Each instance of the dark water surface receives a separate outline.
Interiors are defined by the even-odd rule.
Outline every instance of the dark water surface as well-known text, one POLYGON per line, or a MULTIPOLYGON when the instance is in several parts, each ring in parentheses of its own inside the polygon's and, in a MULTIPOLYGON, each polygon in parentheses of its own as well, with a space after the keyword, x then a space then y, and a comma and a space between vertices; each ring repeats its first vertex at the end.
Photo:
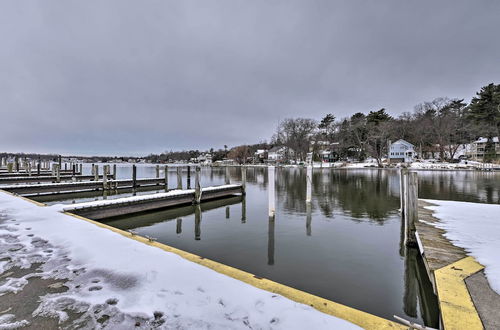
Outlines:
MULTIPOLYGON (((396 170, 357 169, 345 170, 315 169, 312 182, 313 198, 311 208, 306 205, 306 178, 304 169, 276 169, 276 217, 273 222, 268 220, 267 168, 248 168, 247 173, 247 195, 203 203, 200 207, 189 206, 106 220, 108 224, 121 229, 133 229, 140 234, 155 237, 158 241, 328 299, 390 319, 397 315, 434 327, 438 326, 437 305, 422 262, 416 250, 408 250, 401 245, 401 223, 399 213, 399 179, 396 170)), ((500 204, 500 173, 436 171, 419 171, 419 197, 500 204)), ((224 169, 202 169, 202 186, 224 184, 224 169)), ((50 203, 92 200, 103 197, 88 193, 49 199, 36 199, 50 203)), ((138 167, 138 177, 155 177, 155 167, 138 167)), ((118 178, 130 178, 131 171, 129 166, 118 167, 118 178)), ((232 182, 241 182, 240 168, 230 168, 232 182)), ((175 184, 175 170, 169 176, 170 184, 175 184)), ((123 197, 132 193, 110 195, 105 198, 123 197)), ((153 193, 154 189, 138 193, 153 193)))

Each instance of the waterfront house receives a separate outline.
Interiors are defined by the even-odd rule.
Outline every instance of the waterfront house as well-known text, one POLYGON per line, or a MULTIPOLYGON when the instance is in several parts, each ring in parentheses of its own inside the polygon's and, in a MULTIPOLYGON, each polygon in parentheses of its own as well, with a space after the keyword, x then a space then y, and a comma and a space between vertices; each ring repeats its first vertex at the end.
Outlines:
MULTIPOLYGON (((471 159, 477 161, 482 161, 484 160, 486 145, 489 139, 481 137, 480 138, 472 143, 470 148, 466 153, 467 157, 471 159)), ((494 137, 493 136, 492 141, 496 156, 496 160, 500 158, 500 144, 499 137, 494 137)))
POLYGON ((389 153, 389 159, 390 163, 411 163, 416 157, 416 153, 414 149, 414 145, 404 140, 400 139, 390 144, 389 153))
POLYGON ((284 146, 275 146, 268 151, 268 161, 273 162, 281 162, 285 160, 290 159, 290 157, 293 157, 293 150, 284 146))

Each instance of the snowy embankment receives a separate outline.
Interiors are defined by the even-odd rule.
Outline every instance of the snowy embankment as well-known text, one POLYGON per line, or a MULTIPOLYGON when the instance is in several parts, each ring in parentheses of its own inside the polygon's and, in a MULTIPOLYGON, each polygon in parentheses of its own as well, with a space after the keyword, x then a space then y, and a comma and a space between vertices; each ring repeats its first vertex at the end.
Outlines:
POLYGON ((440 220, 440 222, 432 224, 446 231, 445 236, 455 245, 463 248, 480 263, 485 266, 485 274, 490 284, 491 288, 500 295, 500 205, 436 200, 424 200, 437 206, 426 207, 434 212, 434 216, 440 220))
MULTIPOLYGON (((71 318, 70 310, 80 313, 78 322, 84 322, 89 328, 101 326, 113 328, 218 328, 230 329, 234 328, 333 329, 349 329, 358 327, 343 320, 322 313, 309 306, 297 303, 281 296, 259 289, 182 258, 177 255, 139 242, 93 224, 59 212, 60 206, 44 207, 0 191, 0 274, 19 267, 27 269, 36 264, 41 264, 36 274, 32 272, 19 278, 8 277, 0 282, 0 296, 21 291, 31 278, 37 276, 65 281, 66 291, 42 296, 33 315, 59 318, 61 322, 71 318), (97 317, 105 315, 105 324, 98 323, 97 317)), ((22 322, 9 313, 8 322, 22 322)))

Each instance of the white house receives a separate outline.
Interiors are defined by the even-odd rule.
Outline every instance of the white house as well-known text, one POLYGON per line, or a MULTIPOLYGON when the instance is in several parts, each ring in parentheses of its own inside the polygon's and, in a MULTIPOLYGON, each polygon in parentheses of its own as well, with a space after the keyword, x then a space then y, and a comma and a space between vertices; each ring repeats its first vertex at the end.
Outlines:
POLYGON ((288 148, 284 146, 278 146, 271 148, 268 152, 268 161, 277 162, 283 161, 284 160, 288 157, 292 157, 293 155, 293 150, 288 148))
POLYGON ((390 144, 389 153, 388 151, 389 157, 389 161, 392 163, 402 163, 400 162, 410 163, 414 160, 416 156, 416 152, 414 150, 414 145, 404 140, 400 139, 390 144))

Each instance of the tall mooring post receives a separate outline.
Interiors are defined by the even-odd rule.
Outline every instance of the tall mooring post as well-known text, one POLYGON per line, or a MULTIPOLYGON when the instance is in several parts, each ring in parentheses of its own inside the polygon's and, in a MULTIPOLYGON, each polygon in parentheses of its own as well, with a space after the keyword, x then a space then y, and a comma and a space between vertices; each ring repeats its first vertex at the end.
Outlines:
POLYGON ((115 180, 116 182, 117 178, 117 165, 115 164, 113 164, 113 180, 115 180))
POLYGON ((399 172, 400 188, 400 208, 402 219, 404 219, 405 197, 406 197, 405 186, 405 181, 407 178, 408 169, 406 168, 401 168, 399 172))
POLYGON ((168 165, 165 165, 164 168, 164 185, 165 191, 168 191, 168 165))
POLYGON ((108 179, 109 165, 104 165, 103 168, 103 190, 107 190, 109 188, 108 183, 108 179))
POLYGON ((230 184, 230 175, 229 166, 226 166, 225 169, 225 183, 226 185, 230 184))
POLYGON ((160 165, 156 165, 155 168, 156 174, 156 178, 159 179, 160 177, 160 165))
POLYGON ((59 164, 55 164, 56 168, 56 182, 59 183, 61 182, 60 176, 61 170, 60 171, 60 166, 59 164))
MULTIPOLYGON (((91 175, 94 176, 95 176, 95 164, 91 164, 91 175)), ((65 165, 66 167, 66 162, 65 165)))
POLYGON ((94 170, 95 168, 94 173, 94 180, 95 182, 99 181, 99 166, 100 165, 96 164, 94 170))
POLYGON ((201 200, 202 193, 200 181, 200 173, 201 169, 198 165, 195 170, 195 198, 194 203, 196 204, 200 204, 201 200))
POLYGON ((269 204, 268 213, 270 221, 275 219, 275 167, 273 166, 268 166, 268 194, 269 204))
POLYGON ((418 219, 418 176, 416 172, 407 172, 403 181, 404 183, 404 212, 401 214, 404 214, 402 221, 404 221, 405 227, 405 238, 404 242, 406 246, 413 247, 418 246, 415 232, 416 232, 415 224, 418 219))
POLYGON ((181 171, 182 169, 179 165, 177 168, 177 189, 182 190, 182 173, 181 171))
POLYGON ((132 167, 132 187, 134 191, 134 193, 137 187, 137 168, 135 164, 133 164, 132 167))
POLYGON ((187 166, 187 176, 186 183, 187 189, 190 189, 191 187, 191 181, 190 166, 187 166))
POLYGON ((312 166, 310 165, 308 165, 306 171, 306 203, 311 203, 312 199, 312 166))
POLYGON ((81 176, 83 173, 83 165, 81 162, 79 165, 79 171, 78 171, 81 176))
POLYGON ((62 159, 61 155, 58 155, 58 162, 59 170, 63 169, 62 168, 62 159))
POLYGON ((37 175, 40 176, 41 168, 41 162, 39 158, 37 165, 37 175))
POLYGON ((247 169, 245 165, 244 164, 241 168, 241 173, 242 181, 241 179, 242 185, 242 195, 245 195, 246 193, 246 179, 247 169))

